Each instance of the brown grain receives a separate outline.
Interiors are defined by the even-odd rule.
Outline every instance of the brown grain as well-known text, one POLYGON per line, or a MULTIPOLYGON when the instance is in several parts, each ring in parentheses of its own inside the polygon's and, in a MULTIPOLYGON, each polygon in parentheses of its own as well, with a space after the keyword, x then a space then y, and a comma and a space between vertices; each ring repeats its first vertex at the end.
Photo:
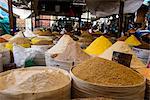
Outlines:
POLYGON ((143 77, 138 74, 134 71, 120 64, 116 63, 115 62, 100 58, 96 57, 86 61, 78 65, 72 70, 74 75, 79 78, 85 81, 90 82, 97 84, 103 85, 114 86, 127 86, 139 84, 143 82, 143 77))

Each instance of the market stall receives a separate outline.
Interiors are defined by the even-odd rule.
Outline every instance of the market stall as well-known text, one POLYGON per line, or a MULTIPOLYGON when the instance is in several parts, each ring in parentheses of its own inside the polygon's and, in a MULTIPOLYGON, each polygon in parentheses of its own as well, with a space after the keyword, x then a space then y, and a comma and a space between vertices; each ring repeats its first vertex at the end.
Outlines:
MULTIPOLYGON (((85 26, 72 28, 72 23, 71 18, 78 19, 81 21, 81 14, 85 12, 85 6, 87 5, 87 9, 99 17, 115 14, 119 14, 118 16, 120 24, 116 26, 122 25, 119 27, 122 28, 123 17, 123 13, 134 12, 142 5, 142 0, 134 1, 136 0, 85 0, 62 0, 50 1, 34 0, 30 2, 30 0, 23 0, 19 2, 12 2, 18 7, 21 2, 27 8, 33 11, 32 19, 34 19, 36 25, 33 30, 27 29, 17 32, 13 35, 9 35, 7 34, 0 36, 0 100, 72 100, 70 99, 77 100, 150 100, 149 90, 150 86, 149 84, 150 70, 149 64, 150 62, 150 56, 149 31, 141 31, 140 29, 132 28, 121 36, 122 30, 118 32, 119 37, 114 35, 110 32, 102 32, 97 26, 99 22, 93 25, 88 18, 85 26), (43 27, 37 22, 41 22, 39 16, 44 14, 49 15, 62 15, 67 16, 65 20, 61 19, 56 21, 53 28, 49 27, 43 27), (55 26, 56 30, 52 30, 55 26), (59 26, 65 24, 65 26, 59 26)), ((109 25, 111 18, 102 21, 105 28, 109 29, 105 23, 109 25)))

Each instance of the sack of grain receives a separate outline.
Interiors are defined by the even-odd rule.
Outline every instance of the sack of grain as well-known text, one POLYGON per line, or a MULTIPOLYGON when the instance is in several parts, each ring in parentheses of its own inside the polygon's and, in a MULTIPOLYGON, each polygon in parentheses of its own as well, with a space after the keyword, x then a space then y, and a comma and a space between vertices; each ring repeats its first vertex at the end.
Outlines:
POLYGON ((72 92, 74 98, 99 97, 106 97, 115 99, 120 100, 144 100, 145 82, 145 80, 143 76, 142 76, 138 73, 127 67, 122 65, 115 62, 100 58, 96 57, 86 61, 78 65, 71 70, 70 73, 73 79, 72 92))
POLYGON ((145 100, 150 100, 150 68, 140 68, 135 70, 137 71, 147 79, 146 84, 145 98, 145 100))
POLYGON ((71 78, 68 72, 65 71, 61 69, 55 68, 49 67, 51 68, 41 67, 32 67, 28 68, 23 68, 15 70, 8 71, 6 72, 0 73, 0 83, 3 83, 1 84, 0 85, 0 100, 70 100, 70 96, 71 90, 70 92, 71 86, 71 78))
POLYGON ((31 41, 33 45, 52 45, 53 44, 53 40, 48 38, 44 38, 36 37, 31 40, 31 41))
POLYGON ((4 71, 3 70, 3 66, 2 59, 2 54, 0 54, 0 72, 4 71))
POLYGON ((2 64, 5 64, 3 65, 8 64, 9 64, 11 60, 10 50, 7 49, 1 46, 0 49, 0 53, 2 56, 2 64))
POLYGON ((138 59, 136 55, 132 50, 125 42, 121 41, 118 41, 115 43, 104 52, 100 55, 98 56, 105 59, 112 60, 112 56, 114 51, 115 51, 128 54, 132 54, 132 58, 130 66, 132 68, 137 68, 146 67, 146 66, 139 58, 138 59))
POLYGON ((25 62, 28 61, 32 60, 33 61, 36 63, 34 64, 38 66, 41 65, 46 65, 45 62, 45 54, 44 56, 45 52, 45 51, 41 49, 35 48, 25 48, 18 45, 13 45, 13 49, 14 61, 18 67, 20 67, 25 66, 25 62))
POLYGON ((8 43, 7 42, 5 46, 8 50, 9 49, 13 51, 13 44, 16 44, 26 48, 29 48, 31 45, 30 41, 31 42, 28 38, 16 37, 18 38, 11 39, 8 43))

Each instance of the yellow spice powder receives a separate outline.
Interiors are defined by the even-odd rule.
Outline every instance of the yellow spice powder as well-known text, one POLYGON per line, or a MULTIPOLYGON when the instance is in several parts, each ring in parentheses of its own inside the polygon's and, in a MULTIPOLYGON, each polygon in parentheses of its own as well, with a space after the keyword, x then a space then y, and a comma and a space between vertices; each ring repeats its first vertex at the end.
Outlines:
POLYGON ((102 53, 113 44, 108 40, 108 39, 103 36, 100 36, 100 37, 93 41, 85 50, 85 52, 91 55, 98 55, 102 53))

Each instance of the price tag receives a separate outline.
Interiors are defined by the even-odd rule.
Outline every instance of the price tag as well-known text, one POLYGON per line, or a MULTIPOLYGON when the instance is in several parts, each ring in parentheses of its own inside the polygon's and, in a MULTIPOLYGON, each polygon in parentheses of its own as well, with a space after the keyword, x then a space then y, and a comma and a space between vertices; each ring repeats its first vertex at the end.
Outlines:
POLYGON ((128 54, 114 51, 112 57, 112 61, 114 61, 125 66, 130 67, 130 65, 132 58, 132 54, 128 54))

